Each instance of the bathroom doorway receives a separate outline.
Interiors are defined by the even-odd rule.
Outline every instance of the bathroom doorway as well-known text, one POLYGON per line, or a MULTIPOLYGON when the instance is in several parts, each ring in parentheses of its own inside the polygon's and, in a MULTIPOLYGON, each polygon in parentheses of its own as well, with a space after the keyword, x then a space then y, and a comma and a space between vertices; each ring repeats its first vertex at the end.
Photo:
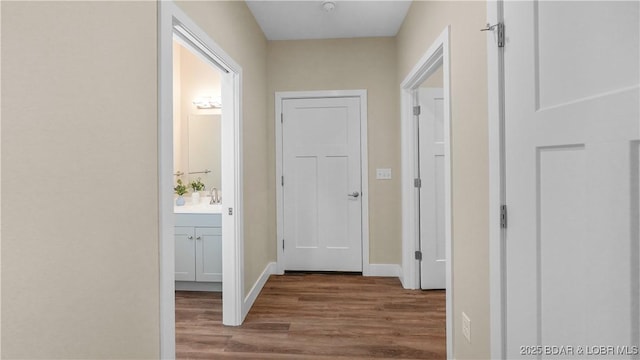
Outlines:
MULTIPOLYGON (((175 306, 176 274, 177 256, 181 256, 176 245, 176 225, 193 228, 192 233, 179 235, 185 240, 201 241, 201 247, 217 247, 221 254, 221 271, 210 263, 197 265, 202 271, 199 278, 213 282, 221 277, 222 303, 222 323, 233 327, 242 324, 243 250, 242 167, 241 118, 240 89, 242 68, 173 2, 159 2, 159 35, 158 40, 159 62, 159 121, 158 135, 159 157, 158 163, 159 181, 159 230, 160 252, 159 256, 160 276, 160 358, 175 358, 175 306), (212 114, 218 100, 214 93, 205 93, 189 100, 188 106, 211 107, 198 110, 206 113, 188 114, 186 123, 205 120, 212 115, 219 115, 220 131, 220 185, 212 182, 207 186, 205 176, 213 176, 213 165, 202 165, 198 159, 190 160, 188 156, 179 155, 183 160, 178 163, 182 169, 174 169, 174 91, 173 60, 175 39, 208 65, 216 69, 220 75, 219 114, 212 114), (177 186, 178 171, 183 172, 183 185, 187 186, 199 177, 210 191, 213 187, 223 190, 220 204, 215 204, 220 212, 217 218, 197 213, 205 222, 206 233, 197 230, 199 223, 176 223, 174 190, 177 186)), ((210 200, 206 191, 198 193, 201 197, 198 205, 207 206, 210 200)), ((211 145, 214 136, 209 137, 204 135, 204 144, 211 145)), ((194 131, 201 135, 208 130, 196 130, 194 124, 194 131)), ((189 124, 181 127, 188 134, 189 124)))
POLYGON ((173 49, 173 174, 175 178, 174 195, 175 284, 177 297, 179 291, 196 291, 217 292, 213 296, 219 297, 222 290, 222 258, 221 199, 222 195, 221 178, 221 115, 222 111, 221 90, 221 77, 224 71, 210 62, 178 34, 174 34, 173 49))

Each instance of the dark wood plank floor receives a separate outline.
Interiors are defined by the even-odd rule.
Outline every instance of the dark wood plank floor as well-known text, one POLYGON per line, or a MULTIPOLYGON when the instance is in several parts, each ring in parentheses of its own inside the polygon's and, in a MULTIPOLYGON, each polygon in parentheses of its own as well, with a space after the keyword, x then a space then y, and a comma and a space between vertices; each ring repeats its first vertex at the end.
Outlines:
POLYGON ((176 292, 176 338, 178 358, 225 359, 446 359, 445 322, 445 291, 415 291, 402 289, 399 279, 340 275, 303 274, 297 275, 271 276, 241 327, 226 327, 221 325, 221 293, 176 292))

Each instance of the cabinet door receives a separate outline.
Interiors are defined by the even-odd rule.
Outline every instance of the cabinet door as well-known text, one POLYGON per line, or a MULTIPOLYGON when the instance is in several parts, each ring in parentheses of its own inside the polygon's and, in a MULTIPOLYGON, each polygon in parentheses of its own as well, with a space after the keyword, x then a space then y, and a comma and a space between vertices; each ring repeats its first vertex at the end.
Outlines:
POLYGON ((222 233, 219 227, 213 228, 195 227, 196 245, 196 276, 195 274, 196 281, 209 282, 222 282, 222 233))
POLYGON ((174 235, 175 241, 175 281, 196 281, 195 270, 195 248, 194 227, 174 227, 175 231, 174 235))

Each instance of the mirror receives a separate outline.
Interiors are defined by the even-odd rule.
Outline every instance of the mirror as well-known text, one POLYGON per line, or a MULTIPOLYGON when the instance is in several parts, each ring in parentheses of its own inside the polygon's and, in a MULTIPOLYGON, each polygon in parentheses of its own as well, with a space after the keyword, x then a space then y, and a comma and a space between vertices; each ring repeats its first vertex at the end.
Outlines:
POLYGON ((221 139, 220 135, 221 129, 221 116, 212 114, 198 115, 189 115, 188 134, 188 173, 187 181, 195 180, 199 178, 205 185, 207 190, 214 188, 221 189, 221 139))
MULTIPOLYGON (((219 99, 221 94, 220 71, 208 62, 203 60, 202 56, 192 51, 178 40, 174 38, 173 49, 173 81, 174 91, 173 108, 174 126, 173 130, 174 156, 174 180, 180 179, 185 185, 199 178, 204 184, 207 191, 213 188, 221 189, 221 110, 218 106, 208 107, 203 106, 196 101, 204 98, 219 99)), ((189 195, 193 191, 189 188, 189 195)))

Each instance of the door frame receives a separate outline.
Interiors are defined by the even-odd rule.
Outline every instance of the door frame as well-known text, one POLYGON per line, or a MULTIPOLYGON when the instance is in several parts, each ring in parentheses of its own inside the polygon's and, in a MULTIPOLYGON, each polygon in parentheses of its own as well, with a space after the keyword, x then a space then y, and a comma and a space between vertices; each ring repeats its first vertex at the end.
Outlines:
POLYGON ((174 223, 173 208, 173 197, 170 191, 174 186, 173 169, 173 58, 172 54, 174 33, 177 25, 188 33, 191 44, 204 53, 228 73, 221 76, 222 96, 223 103, 227 104, 222 116, 222 154, 229 154, 222 157, 222 181, 225 192, 222 208, 233 210, 233 215, 222 214, 223 312, 223 325, 239 326, 243 321, 242 312, 243 274, 243 205, 242 138, 242 108, 241 99, 242 68, 172 1, 159 1, 158 6, 158 166, 159 265, 160 271, 159 283, 160 358, 175 358, 175 289, 174 272, 175 256, 173 232, 174 223))
MULTIPOLYGON (((487 31, 487 66, 488 100, 489 182, 489 250, 490 314, 490 351, 492 359, 504 359, 506 354, 505 327, 505 278, 506 274, 505 247, 506 230, 501 228, 500 209, 501 205, 505 204, 505 181, 504 110, 505 103, 504 92, 504 48, 497 47, 497 31, 487 31)), ((503 10, 503 0, 487 1, 487 23, 491 25, 500 23, 504 23, 503 10)))
POLYGON ((367 89, 357 90, 300 91, 280 92, 275 92, 275 115, 276 171, 275 177, 276 191, 276 204, 277 236, 276 240, 277 254, 277 274, 283 274, 285 269, 283 248, 284 222, 283 188, 281 184, 281 178, 283 174, 283 153, 282 148, 283 144, 281 115, 282 111, 282 101, 289 99, 339 98, 349 97, 360 99, 360 148, 361 154, 360 158, 361 178, 361 212, 362 260, 362 271, 364 276, 372 276, 369 261, 369 209, 368 174, 367 115, 367 89))
POLYGON ((414 179, 419 176, 416 131, 416 122, 413 113, 413 107, 416 100, 414 92, 419 86, 426 79, 442 65, 443 71, 444 119, 444 151, 446 159, 444 166, 445 230, 446 278, 446 336, 447 358, 453 358, 453 319, 452 306, 454 297, 452 283, 452 220, 451 211, 452 207, 451 198, 451 132, 450 57, 450 26, 446 26, 402 82, 400 87, 401 101, 401 148, 402 170, 402 263, 401 280, 404 287, 408 289, 420 289, 419 272, 419 264, 415 257, 414 251, 419 250, 419 211, 418 204, 419 191, 414 186, 414 179))

